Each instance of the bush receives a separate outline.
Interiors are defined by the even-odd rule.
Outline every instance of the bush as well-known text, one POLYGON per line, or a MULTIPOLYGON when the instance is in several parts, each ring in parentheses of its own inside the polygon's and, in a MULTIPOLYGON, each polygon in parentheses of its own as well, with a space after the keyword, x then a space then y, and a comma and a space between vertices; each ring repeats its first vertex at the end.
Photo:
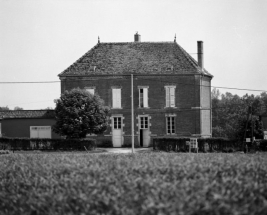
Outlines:
POLYGON ((11 150, 64 150, 62 151, 77 150, 84 151, 86 146, 86 150, 91 150, 95 148, 96 146, 96 140, 92 139, 50 139, 30 138, 32 139, 26 138, 0 138, 0 144, 11 150))
POLYGON ((102 140, 101 143, 97 144, 97 147, 101 147, 112 148, 113 146, 112 141, 110 140, 102 140))
MULTIPOLYGON (((238 140, 231 140, 224 138, 197 138, 198 144, 199 152, 232 152, 242 150, 242 143, 237 141, 238 140)), ((153 149, 155 150, 170 151, 183 152, 187 152, 189 151, 189 147, 190 146, 186 145, 186 141, 190 141, 190 137, 156 137, 152 139, 153 143, 153 149)))

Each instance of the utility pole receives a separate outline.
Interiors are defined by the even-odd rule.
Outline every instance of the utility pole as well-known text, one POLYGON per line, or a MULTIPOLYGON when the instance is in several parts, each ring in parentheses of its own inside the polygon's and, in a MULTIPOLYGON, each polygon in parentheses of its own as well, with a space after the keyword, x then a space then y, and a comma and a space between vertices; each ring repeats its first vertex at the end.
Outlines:
POLYGON ((133 74, 131 74, 131 113, 132 129, 132 134, 131 132, 132 140, 132 153, 134 153, 134 106, 133 91, 133 74))
POLYGON ((245 148, 244 143, 245 141, 246 143, 246 133, 249 119, 252 112, 252 106, 249 106, 248 109, 247 117, 245 130, 244 134, 243 147, 242 145, 244 151, 245 148))

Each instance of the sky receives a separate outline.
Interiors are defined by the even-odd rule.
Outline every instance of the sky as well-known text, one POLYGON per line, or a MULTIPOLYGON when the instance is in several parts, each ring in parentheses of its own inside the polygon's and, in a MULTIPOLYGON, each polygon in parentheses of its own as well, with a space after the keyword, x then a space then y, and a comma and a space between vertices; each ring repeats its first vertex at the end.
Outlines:
POLYGON ((250 94, 259 95, 261 91, 246 91, 218 88, 223 87, 260 90, 267 91, 267 0, 261 0, 131 0, 74 0, 22 0, 18 1, 10 0, 0 0, 0 107, 7 106, 11 109, 18 106, 26 110, 43 109, 55 106, 54 99, 60 98, 60 84, 58 75, 98 43, 98 35, 101 42, 133 42, 136 31, 141 35, 141 41, 146 42, 173 41, 176 33, 176 42, 196 59, 197 47, 197 41, 203 41, 204 47, 204 68, 214 76, 211 85, 216 87, 223 93, 228 92, 239 95, 250 94), (45 82, 52 81, 54 83, 15 83, 18 82, 45 82))

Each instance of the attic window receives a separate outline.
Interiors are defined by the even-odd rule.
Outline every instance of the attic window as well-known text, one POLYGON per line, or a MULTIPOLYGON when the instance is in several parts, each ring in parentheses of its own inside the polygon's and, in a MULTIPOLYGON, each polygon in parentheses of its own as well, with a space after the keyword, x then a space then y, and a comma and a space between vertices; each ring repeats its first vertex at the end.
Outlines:
POLYGON ((91 71, 95 72, 96 66, 90 66, 89 71, 91 71))

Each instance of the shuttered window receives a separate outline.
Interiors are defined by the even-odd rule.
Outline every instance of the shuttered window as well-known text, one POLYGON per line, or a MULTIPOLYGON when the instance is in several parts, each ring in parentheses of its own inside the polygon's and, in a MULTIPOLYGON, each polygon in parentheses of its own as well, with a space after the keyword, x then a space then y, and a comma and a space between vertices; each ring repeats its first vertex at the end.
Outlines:
POLYGON ((175 86, 165 86, 166 94, 166 107, 175 107, 175 86))
POLYGON ((112 102, 113 108, 121 108, 121 89, 115 88, 113 89, 112 90, 112 102))
POLYGON ((139 107, 143 108, 144 107, 148 107, 148 88, 139 88, 139 107))

